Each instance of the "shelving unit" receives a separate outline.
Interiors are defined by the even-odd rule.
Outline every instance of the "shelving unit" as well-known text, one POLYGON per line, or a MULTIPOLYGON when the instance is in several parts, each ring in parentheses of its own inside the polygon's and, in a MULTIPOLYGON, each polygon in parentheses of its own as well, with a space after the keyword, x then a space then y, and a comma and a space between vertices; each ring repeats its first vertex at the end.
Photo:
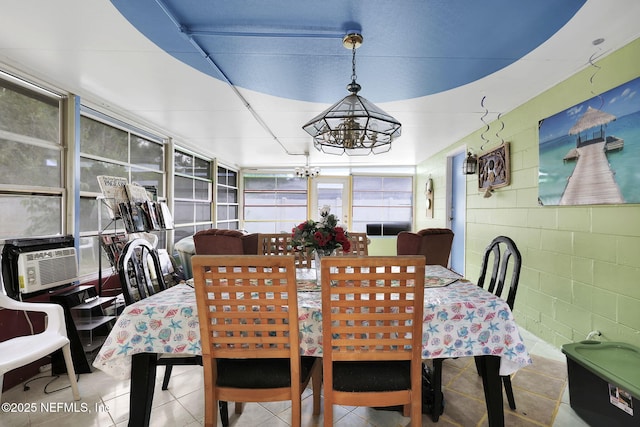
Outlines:
POLYGON ((115 304, 116 297, 97 297, 90 297, 89 301, 75 306, 71 307, 72 316, 79 334, 81 342, 86 352, 92 352, 100 348, 103 343, 106 336, 102 335, 97 335, 95 331, 99 331, 101 327, 108 325, 112 325, 112 321, 116 319, 115 310, 115 306, 113 309, 114 315, 108 315, 104 308, 107 304, 111 305, 115 304))
MULTIPOLYGON (((165 202, 157 202, 155 195, 152 200, 149 193, 156 194, 158 190, 127 183, 126 179, 119 177, 97 176, 103 195, 97 198, 109 211, 111 220, 98 234, 100 250, 105 250, 115 273, 118 273, 117 261, 126 241, 121 241, 116 237, 138 233, 148 233, 156 231, 165 231, 173 228, 173 218, 165 202), (106 233, 112 227, 113 232, 106 233), (121 227, 118 227, 120 221, 121 227)), ((102 297, 102 255, 100 251, 98 261, 99 265, 98 278, 98 295, 102 297)), ((102 209, 98 209, 98 220, 101 225, 101 215, 102 209)))
MULTIPOLYGON (((102 297, 103 286, 102 263, 102 251, 104 250, 110 261, 113 270, 117 273, 117 268, 114 257, 117 252, 116 248, 110 249, 105 248, 105 244, 103 240, 106 236, 112 236, 112 238, 126 233, 121 230, 125 230, 125 224, 123 220, 116 215, 113 216, 109 222, 98 234, 98 296, 102 297), (118 221, 122 221, 122 228, 118 228, 118 221), (112 254, 108 252, 112 250, 112 254), (111 230, 108 233, 107 230, 111 230)), ((111 209, 106 201, 104 196, 99 196, 97 199, 109 209, 111 209)), ((101 225, 102 217, 101 213, 102 209, 98 209, 98 221, 101 225)))
MULTIPOLYGON (((64 308, 68 334, 71 344, 71 349, 76 373, 90 373, 92 362, 111 329, 119 310, 117 303, 117 297, 104 297, 98 296, 95 287, 91 285, 82 285, 62 293, 52 296, 51 300, 60 304, 64 308)), ((67 372, 61 355, 54 355, 52 362, 53 373, 67 372)))

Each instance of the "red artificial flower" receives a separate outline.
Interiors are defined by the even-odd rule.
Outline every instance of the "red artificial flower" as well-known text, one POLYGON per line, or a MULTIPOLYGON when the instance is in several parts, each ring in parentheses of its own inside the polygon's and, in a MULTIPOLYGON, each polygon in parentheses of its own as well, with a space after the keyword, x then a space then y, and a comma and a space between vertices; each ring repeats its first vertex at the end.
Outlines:
POLYGON ((334 250, 340 246, 346 251, 350 250, 350 243, 348 239, 348 233, 343 227, 337 226, 337 219, 335 215, 331 215, 323 212, 321 221, 308 220, 299 224, 292 229, 292 245, 298 250, 318 249, 329 250, 334 250))

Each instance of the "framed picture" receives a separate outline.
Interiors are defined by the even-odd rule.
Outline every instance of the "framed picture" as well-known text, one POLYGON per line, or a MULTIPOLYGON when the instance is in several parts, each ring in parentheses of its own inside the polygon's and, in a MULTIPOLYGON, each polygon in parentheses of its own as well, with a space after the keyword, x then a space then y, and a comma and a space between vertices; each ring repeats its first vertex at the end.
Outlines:
POLYGON ((485 190, 489 188, 494 189, 510 185, 510 165, 509 142, 505 143, 478 157, 478 184, 479 190, 485 190))

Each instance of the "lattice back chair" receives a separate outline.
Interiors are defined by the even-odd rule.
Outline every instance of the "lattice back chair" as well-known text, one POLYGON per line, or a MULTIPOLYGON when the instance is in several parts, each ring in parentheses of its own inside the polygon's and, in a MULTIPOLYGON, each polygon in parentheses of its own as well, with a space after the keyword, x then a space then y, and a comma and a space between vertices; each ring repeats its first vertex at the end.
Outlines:
POLYGON ((349 239, 351 246, 349 251, 345 252, 341 247, 336 250, 336 255, 347 255, 364 256, 368 256, 368 246, 370 241, 366 233, 349 232, 349 239))
POLYGON ((205 396, 205 426, 216 426, 215 404, 220 400, 236 402, 236 413, 241 412, 241 402, 257 402, 291 400, 292 404, 291 426, 301 426, 301 394, 312 377, 314 408, 314 415, 320 412, 321 362, 319 358, 300 356, 297 296, 294 256, 247 255, 243 256, 209 256, 195 255, 192 260, 203 356, 205 396))
MULTIPOLYGON (((125 245, 117 263, 121 286, 126 305, 130 305, 149 296, 166 289, 160 261, 157 251, 146 239, 134 239, 125 245), (151 274, 153 272, 156 278, 151 274)), ((160 357, 157 363, 166 367, 161 390, 167 390, 172 371, 174 365, 202 365, 201 356, 175 356, 166 354, 160 357)))
POLYGON ((360 257, 345 256, 341 257, 324 257, 321 262, 322 299, 324 409, 324 426, 333 426, 333 405, 365 406, 378 407, 402 405, 404 414, 411 417, 411 426, 422 426, 421 371, 422 324, 425 264, 424 256, 383 257, 379 256, 360 257))
POLYGON ((292 244, 292 237, 291 233, 274 233, 270 234, 266 233, 260 233, 258 237, 258 254, 265 255, 293 255, 295 260, 295 264, 297 268, 311 268, 311 261, 313 258, 312 254, 307 250, 297 250, 292 244))
POLYGON ((260 233, 258 239, 258 254, 265 255, 292 255, 294 252, 291 242, 292 237, 290 233, 260 233))

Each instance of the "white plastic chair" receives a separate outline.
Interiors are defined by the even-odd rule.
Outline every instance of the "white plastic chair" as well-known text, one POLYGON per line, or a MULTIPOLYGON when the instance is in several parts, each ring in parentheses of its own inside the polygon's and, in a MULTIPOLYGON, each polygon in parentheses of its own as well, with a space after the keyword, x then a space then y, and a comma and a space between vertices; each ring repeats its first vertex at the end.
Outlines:
POLYGON ((81 400, 70 350, 70 342, 67 336, 63 307, 57 304, 47 303, 30 303, 17 301, 10 298, 0 289, 0 308, 21 311, 46 313, 47 317, 46 327, 44 331, 36 334, 16 337, 0 342, 0 403, 2 399, 2 389, 4 374, 12 370, 26 365, 44 357, 59 349, 62 349, 70 384, 72 389, 74 400, 81 400))

